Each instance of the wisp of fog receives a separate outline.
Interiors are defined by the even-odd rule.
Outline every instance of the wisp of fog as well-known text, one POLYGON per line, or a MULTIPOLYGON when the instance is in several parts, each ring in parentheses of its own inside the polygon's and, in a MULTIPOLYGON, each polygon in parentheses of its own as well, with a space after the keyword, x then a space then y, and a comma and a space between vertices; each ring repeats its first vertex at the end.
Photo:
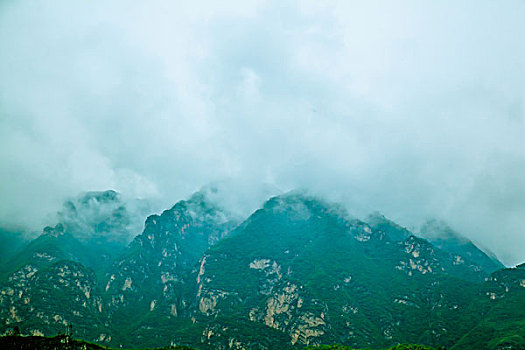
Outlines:
POLYGON ((525 261, 525 40, 525 1, 430 1, 205 1, 177 2, 157 0, 145 2, 113 1, 4 1, 0 2, 0 221, 2 225, 24 225, 38 231, 62 205, 63 201, 84 191, 114 189, 130 198, 148 198, 161 211, 212 181, 231 179, 241 184, 228 189, 236 203, 253 203, 249 198, 259 196, 262 183, 284 191, 302 187, 345 205, 357 213, 378 211, 410 228, 431 217, 441 218, 510 265, 525 261))

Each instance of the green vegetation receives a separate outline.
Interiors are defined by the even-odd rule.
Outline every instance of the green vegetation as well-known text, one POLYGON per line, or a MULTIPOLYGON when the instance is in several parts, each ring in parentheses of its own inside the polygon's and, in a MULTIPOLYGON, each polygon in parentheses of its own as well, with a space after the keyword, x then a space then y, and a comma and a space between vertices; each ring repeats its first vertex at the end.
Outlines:
MULTIPOLYGON (((106 347, 86 341, 70 338, 64 335, 59 335, 54 337, 26 336, 8 336, 0 337, 0 348, 3 350, 66 350, 117 350, 114 348, 106 347)), ((144 348, 140 350, 196 350, 186 346, 169 346, 171 347, 153 348, 144 348)))
MULTIPOLYGON (((380 350, 439 350, 442 348, 435 348, 421 345, 411 344, 400 344, 393 347, 382 349, 380 350)), ((369 348, 363 349, 357 349, 350 347, 342 345, 322 345, 318 346, 307 347, 304 349, 311 350, 372 350, 369 348)))
MULTIPOLYGON (((371 347, 377 349, 429 349, 443 346, 454 349, 476 349, 525 348, 525 265, 512 269, 501 269, 493 273, 485 255, 470 243, 458 245, 457 240, 440 249, 426 240, 414 236, 406 229, 377 214, 369 223, 350 218, 341 207, 301 194, 293 193, 270 199, 264 206, 239 225, 231 216, 198 194, 147 220, 144 231, 116 258, 109 262, 103 259, 89 266, 83 262, 99 255, 98 246, 79 241, 61 225, 46 229, 46 233, 28 245, 4 267, 4 278, 0 280, 1 331, 5 334, 18 326, 18 333, 51 335, 64 330, 65 325, 74 324, 76 337, 115 347, 148 347, 181 344, 201 349, 231 348, 264 349, 300 349, 309 343, 309 349, 346 349, 371 347), (469 251, 483 266, 460 255, 469 251)), ((29 342, 40 338, 22 337, 14 340, 29 342)))
MULTIPOLYGON (((33 350, 35 349, 44 350, 116 350, 116 348, 106 347, 86 341, 70 338, 64 335, 59 335, 54 337, 28 336, 8 336, 0 337, 0 348, 4 350, 33 350)), ((357 349, 342 345, 320 345, 318 346, 310 346, 302 348, 305 350, 370 350, 369 348, 363 349, 357 349)), ((434 348, 426 346, 410 344, 400 344, 393 347, 382 349, 380 350, 440 350, 440 348, 434 348)), ((197 350, 187 346, 174 345, 167 347, 133 349, 135 350, 197 350)))

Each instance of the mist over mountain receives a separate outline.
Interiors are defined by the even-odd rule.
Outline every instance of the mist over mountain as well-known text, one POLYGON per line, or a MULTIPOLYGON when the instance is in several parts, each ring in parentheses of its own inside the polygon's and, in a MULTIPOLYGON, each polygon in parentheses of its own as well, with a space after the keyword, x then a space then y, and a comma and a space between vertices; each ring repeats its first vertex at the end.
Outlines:
POLYGON ((373 348, 395 350, 489 349, 494 350, 525 349, 525 1, 455 0, 289 1, 240 0, 150 1, 1 0, 0 5, 0 347, 154 348, 159 347, 236 350, 373 348))
POLYGON ((147 215, 151 212, 151 205, 145 200, 124 200, 120 194, 112 190, 107 191, 93 192, 88 192, 77 197, 66 201, 63 205, 62 209, 57 213, 57 218, 58 222, 65 226, 67 230, 77 238, 81 240, 91 240, 103 237, 110 241, 117 241, 126 244, 136 236, 143 228, 143 217, 147 215))
POLYGON ((266 182, 284 192, 303 187, 332 200, 345 203, 362 217, 377 210, 411 228, 432 217, 445 220, 469 238, 489 248, 509 266, 524 261, 525 165, 523 92, 525 88, 523 1, 511 0, 496 6, 493 1, 459 2, 328 2, 274 3, 258 1, 196 2, 184 4, 160 0, 146 4, 123 2, 42 1, 27 2, 3 1, 0 5, 0 219, 2 226, 28 226, 33 233, 50 224, 64 201, 84 191, 113 189, 126 197, 149 199, 157 212, 186 197, 208 182, 232 178, 249 185, 236 187, 241 193, 266 182))
POLYGON ((0 333, 7 334, 16 326, 25 334, 52 336, 72 323, 78 337, 114 347, 145 347, 183 344, 202 349, 230 348, 291 349, 308 345, 340 343, 355 347, 388 347, 400 343, 414 343, 463 349, 500 349, 524 345, 522 301, 525 291, 525 277, 521 266, 509 269, 443 222, 431 221, 424 225, 419 236, 377 212, 361 220, 352 215, 343 204, 331 202, 301 189, 270 197, 249 215, 244 216, 231 210, 236 202, 221 200, 225 185, 211 184, 158 214, 148 215, 142 231, 127 245, 115 237, 127 237, 122 231, 130 221, 116 191, 88 192, 64 203, 64 210, 57 215, 63 220, 53 227, 46 227, 41 235, 19 249, 0 269, 0 307, 5 310, 0 319, 0 333))

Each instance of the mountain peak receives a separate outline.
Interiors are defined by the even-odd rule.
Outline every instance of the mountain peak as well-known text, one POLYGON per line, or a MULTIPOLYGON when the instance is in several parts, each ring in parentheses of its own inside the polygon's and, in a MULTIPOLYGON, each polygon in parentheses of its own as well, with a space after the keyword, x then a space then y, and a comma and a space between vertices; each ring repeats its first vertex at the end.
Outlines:
POLYGON ((57 214, 57 221, 63 225, 66 231, 70 233, 77 238, 83 241, 94 238, 118 242, 123 245, 129 242, 134 236, 140 232, 143 222, 143 217, 149 210, 149 206, 147 202, 143 200, 133 199, 125 199, 117 192, 113 190, 108 190, 104 191, 92 191, 81 194, 64 202, 62 209, 57 214))
POLYGON ((496 258, 490 256, 479 248, 471 241, 466 237, 457 232, 446 223, 440 220, 432 219, 423 224, 420 230, 421 236, 440 249, 454 256, 460 256, 466 259, 469 264, 476 266, 489 273, 505 266, 496 258))
POLYGON ((218 224, 222 224, 234 220, 239 220, 241 219, 224 207, 221 203, 211 198, 210 197, 210 192, 201 190, 193 194, 186 200, 182 200, 176 203, 170 210, 179 214, 188 215, 193 221, 212 221, 218 224))
POLYGON ((420 235, 430 240, 439 239, 454 240, 463 243, 469 242, 469 239, 465 237, 451 228, 445 221, 437 219, 429 219, 421 226, 420 231, 420 235))
POLYGON ((63 224, 61 223, 58 224, 54 226, 56 227, 46 226, 43 230, 43 234, 49 235, 55 237, 63 236, 65 233, 65 228, 63 224))
POLYGON ((135 242, 142 246, 150 247, 154 250, 165 249, 164 254, 176 252, 184 246, 188 245, 188 249, 202 253, 209 247, 225 236, 240 220, 239 218, 209 198, 207 191, 198 191, 185 200, 180 200, 169 209, 165 210, 159 215, 151 215, 147 217, 143 232, 135 238, 135 242))
POLYGON ((111 202, 120 201, 120 194, 117 192, 113 190, 106 190, 104 191, 89 191, 85 193, 85 194, 81 196, 80 202, 85 203, 87 204, 89 201, 106 202, 111 202))
POLYGON ((387 218, 382 214, 376 211, 368 216, 365 220, 371 227, 377 230, 385 233, 388 238, 394 241, 402 241, 414 234, 412 234, 408 229, 399 225, 393 221, 387 218))
MULTIPOLYGON (((121 218, 128 214, 118 193, 111 191, 87 193, 70 202, 71 208, 64 210, 64 220, 54 227, 46 227, 43 235, 29 245, 10 264, 0 287, 0 306, 6 311, 0 318, 0 332, 17 323, 47 335, 62 329, 65 324, 74 323, 83 337, 109 345, 124 346, 150 346, 172 343, 194 345, 203 349, 230 348, 257 348, 270 349, 326 343, 345 343, 349 345, 377 347, 421 340, 420 336, 431 327, 424 341, 430 344, 454 345, 458 336, 474 329, 488 309, 499 300, 516 300, 505 315, 523 319, 519 306, 525 290, 525 263, 514 269, 501 270, 485 280, 488 271, 472 261, 487 262, 487 256, 443 222, 430 222, 426 227, 443 249, 426 239, 417 236, 379 213, 371 214, 367 222, 349 217, 344 207, 300 190, 272 197, 258 210, 241 222, 221 200, 227 195, 222 189, 209 185, 157 215, 148 216, 144 231, 117 257, 108 241, 91 239, 82 242, 71 234, 83 226, 68 226, 74 223, 106 223, 108 227, 118 229, 121 218), (465 317, 457 316, 475 310, 465 317)), ((94 227, 104 234, 105 226, 94 227)))
POLYGON ((267 210, 271 210, 275 212, 287 212, 297 218, 307 219, 312 215, 316 215, 316 216, 329 214, 350 220, 350 215, 344 206, 338 203, 330 203, 319 197, 304 190, 294 190, 287 193, 273 197, 266 201, 263 208, 267 210))

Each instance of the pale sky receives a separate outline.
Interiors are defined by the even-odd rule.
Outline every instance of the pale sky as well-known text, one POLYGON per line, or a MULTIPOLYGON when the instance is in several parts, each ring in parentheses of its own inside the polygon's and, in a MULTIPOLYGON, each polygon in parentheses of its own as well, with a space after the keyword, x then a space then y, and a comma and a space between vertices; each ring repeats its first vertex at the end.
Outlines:
POLYGON ((164 209, 209 182, 231 178, 243 184, 231 187, 233 196, 250 196, 263 183, 287 190, 300 187, 347 204, 351 212, 360 213, 378 210, 402 224, 413 228, 431 216, 443 219, 478 244, 492 251, 509 266, 525 260, 525 2, 521 0, 429 1, 188 1, 23 1, 7 0, 0 2, 0 223, 39 226, 47 221, 64 199, 86 190, 116 189, 128 197, 150 198, 164 209))

